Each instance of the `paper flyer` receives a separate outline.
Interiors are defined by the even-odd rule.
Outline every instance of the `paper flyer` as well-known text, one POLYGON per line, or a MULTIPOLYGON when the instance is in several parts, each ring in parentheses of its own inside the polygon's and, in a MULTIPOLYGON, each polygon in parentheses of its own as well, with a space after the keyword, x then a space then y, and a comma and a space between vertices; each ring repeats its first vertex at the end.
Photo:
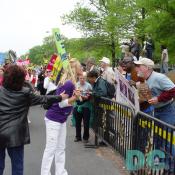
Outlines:
POLYGON ((129 84, 127 79, 125 79, 121 73, 117 70, 115 71, 116 83, 117 81, 116 88, 116 101, 123 103, 130 106, 135 112, 138 112, 139 110, 139 99, 137 89, 135 87, 131 87, 129 84))

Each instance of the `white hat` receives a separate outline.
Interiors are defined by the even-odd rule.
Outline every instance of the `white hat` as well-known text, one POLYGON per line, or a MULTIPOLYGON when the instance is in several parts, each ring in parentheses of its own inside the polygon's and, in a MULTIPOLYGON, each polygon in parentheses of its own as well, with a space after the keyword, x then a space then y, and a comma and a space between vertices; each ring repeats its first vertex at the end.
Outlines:
POLYGON ((134 64, 139 65, 143 65, 153 68, 154 66, 154 62, 150 59, 146 58, 142 58, 138 61, 134 61, 134 64))
POLYGON ((110 64, 110 59, 106 57, 104 57, 100 60, 98 61, 103 62, 107 64, 110 64))

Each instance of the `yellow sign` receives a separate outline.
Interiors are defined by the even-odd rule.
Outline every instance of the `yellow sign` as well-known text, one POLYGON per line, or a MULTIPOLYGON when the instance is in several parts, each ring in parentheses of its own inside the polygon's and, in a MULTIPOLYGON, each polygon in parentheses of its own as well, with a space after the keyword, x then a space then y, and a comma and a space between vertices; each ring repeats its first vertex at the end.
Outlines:
POLYGON ((58 56, 56 59, 55 63, 54 63, 52 71, 52 75, 50 79, 54 81, 55 82, 59 73, 60 73, 63 66, 63 64, 61 58, 58 56))

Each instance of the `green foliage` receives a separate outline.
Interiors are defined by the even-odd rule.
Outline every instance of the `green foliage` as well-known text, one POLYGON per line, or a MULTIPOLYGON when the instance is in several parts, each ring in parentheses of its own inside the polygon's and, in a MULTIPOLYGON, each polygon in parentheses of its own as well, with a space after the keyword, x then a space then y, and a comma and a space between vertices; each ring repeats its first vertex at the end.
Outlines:
MULTIPOLYGON (((102 37, 98 36, 98 37, 83 38, 75 39, 69 39, 62 37, 64 38, 64 42, 67 53, 70 53, 70 56, 76 58, 80 60, 80 62, 85 62, 87 58, 89 58, 91 57, 97 60, 101 59, 103 56, 110 57, 111 53, 110 48, 110 46, 106 44, 105 37, 106 36, 102 37)), ((44 38, 43 45, 34 47, 29 50, 29 57, 34 64, 43 64, 44 60, 45 59, 49 59, 50 57, 53 53, 57 53, 56 50, 53 40, 50 41, 52 42, 48 42, 48 38, 44 38)))
MULTIPOLYGON (((111 47, 109 50, 111 52, 111 56, 113 60, 115 59, 116 55, 116 49, 119 44, 119 39, 123 37, 123 35, 127 33, 126 32, 132 25, 132 20, 133 7, 134 5, 132 1, 128 0, 129 1, 123 0, 88 0, 89 5, 78 4, 74 10, 68 14, 64 15, 63 19, 66 24, 72 24, 78 29, 84 32, 86 38, 87 37, 105 37, 105 40, 102 40, 102 42, 111 47)), ((98 41, 101 42, 101 40, 98 41)))
MULTIPOLYGON (((86 4, 82 3, 77 4, 74 10, 67 14, 62 17, 65 24, 71 24, 79 30, 81 30, 84 34, 84 38, 78 39, 70 39, 64 38, 65 42, 65 47, 67 51, 72 57, 76 57, 82 61, 89 57, 94 57, 97 61, 103 56, 111 57, 114 60, 119 54, 119 42, 122 39, 129 38, 132 36, 136 36, 143 41, 145 35, 149 34, 152 38, 155 44, 154 60, 157 62, 160 62, 161 52, 160 48, 161 44, 167 45, 171 64, 175 64, 175 54, 174 50, 175 36, 175 0, 86 0, 86 4)), ((43 62, 43 58, 49 58, 56 50, 54 42, 52 36, 44 38, 43 45, 31 48, 29 52, 29 56, 33 62, 39 64, 43 62)))
POLYGON ((29 52, 29 58, 30 58, 32 63, 37 64, 43 64, 43 63, 45 59, 49 60, 51 55, 54 53, 56 53, 55 42, 54 44, 53 37, 51 36, 47 37, 45 37, 43 41, 43 44, 40 46, 36 46, 30 49, 29 52))
POLYGON ((160 61, 161 52, 160 47, 161 44, 166 45, 168 48, 169 53, 170 61, 171 64, 175 63, 174 47, 175 39, 175 1, 173 0, 136 0, 138 9, 144 8, 146 13, 145 14, 145 19, 140 19, 137 24, 136 32, 140 35, 149 34, 151 34, 153 39, 154 39, 156 45, 156 49, 154 55, 155 55, 155 59, 157 62, 160 61))
POLYGON ((100 37, 96 38, 90 37, 92 38, 86 38, 74 39, 66 40, 65 43, 65 47, 68 53, 70 53, 71 57, 74 57, 78 59, 82 62, 85 62, 87 58, 91 58, 90 57, 95 59, 98 60, 103 56, 111 57, 110 56, 110 46, 108 45, 102 44, 103 42, 101 41, 105 39, 100 37))
POLYGON ((42 46, 36 46, 32 48, 29 50, 29 58, 30 58, 32 63, 36 64, 40 64, 42 59, 43 59, 44 55, 44 49, 43 51, 42 46))

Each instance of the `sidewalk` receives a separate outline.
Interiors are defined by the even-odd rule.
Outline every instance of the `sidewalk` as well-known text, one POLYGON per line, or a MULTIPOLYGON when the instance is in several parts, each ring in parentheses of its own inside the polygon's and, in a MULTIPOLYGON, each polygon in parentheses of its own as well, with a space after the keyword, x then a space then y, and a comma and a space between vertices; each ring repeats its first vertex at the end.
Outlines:
MULTIPOLYGON (((66 168, 69 175, 127 175, 123 168, 123 163, 120 157, 115 155, 117 154, 107 147, 98 148, 98 149, 89 148, 85 148, 82 142, 74 143, 75 132, 75 128, 71 126, 70 117, 67 124, 67 141, 66 146, 67 144, 66 153, 66 168)), ((25 157, 24 168, 24 175, 40 175, 40 170, 42 157, 45 145, 45 125, 44 121, 45 111, 39 106, 35 107, 32 107, 29 114, 29 117, 31 121, 30 126, 31 144, 25 146, 25 152, 24 159, 25 157)), ((10 175, 11 173, 10 161, 8 156, 6 156, 6 167, 3 175, 10 175)), ((93 143, 93 138, 91 137, 89 142, 93 143)), ((54 175, 54 167, 52 167, 52 175, 54 175)))
MULTIPOLYGON (((80 142, 77 143, 73 142, 75 135, 75 128, 70 126, 70 119, 67 123, 68 132, 67 133, 67 150, 66 148, 67 154, 67 169, 70 175, 123 175, 125 174, 119 172, 114 154, 109 148, 104 147, 96 149, 90 148, 86 148, 84 147, 84 143, 80 142)), ((93 143, 93 138, 91 138, 89 143, 93 143)))

